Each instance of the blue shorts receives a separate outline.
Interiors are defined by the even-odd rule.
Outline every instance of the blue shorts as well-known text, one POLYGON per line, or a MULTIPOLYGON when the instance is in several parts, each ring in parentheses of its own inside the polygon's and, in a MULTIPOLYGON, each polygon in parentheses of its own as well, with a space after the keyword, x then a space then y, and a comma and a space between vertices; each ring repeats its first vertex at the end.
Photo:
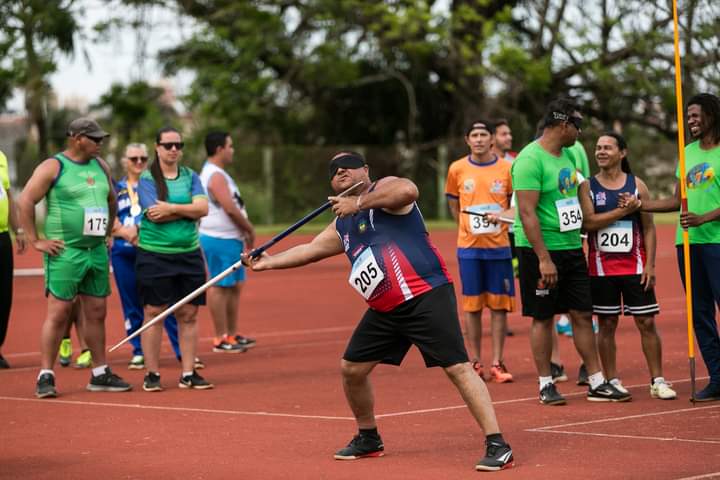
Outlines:
POLYGON ((495 310, 513 311, 515 290, 513 269, 511 259, 487 259, 459 258, 458 263, 462 285, 463 311, 470 312, 479 311, 486 307, 495 310))
MULTIPOLYGON (((243 241, 234 239, 224 239, 200 234, 199 239, 206 261, 210 279, 216 276, 240 260, 241 253, 243 252, 244 245, 243 241)), ((245 271, 244 266, 240 265, 236 270, 215 284, 215 286, 224 287, 231 287, 245 280, 245 271)))

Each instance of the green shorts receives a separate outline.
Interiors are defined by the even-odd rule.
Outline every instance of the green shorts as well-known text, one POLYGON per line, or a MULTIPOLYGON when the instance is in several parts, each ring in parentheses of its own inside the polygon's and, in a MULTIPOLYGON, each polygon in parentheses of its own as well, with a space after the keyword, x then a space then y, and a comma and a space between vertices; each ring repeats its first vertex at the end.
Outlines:
POLYGON ((65 247, 61 254, 54 256, 44 255, 45 280, 46 296, 50 294, 61 300, 73 300, 78 294, 99 297, 110 296, 109 269, 108 251, 104 242, 95 247, 83 248, 65 247))

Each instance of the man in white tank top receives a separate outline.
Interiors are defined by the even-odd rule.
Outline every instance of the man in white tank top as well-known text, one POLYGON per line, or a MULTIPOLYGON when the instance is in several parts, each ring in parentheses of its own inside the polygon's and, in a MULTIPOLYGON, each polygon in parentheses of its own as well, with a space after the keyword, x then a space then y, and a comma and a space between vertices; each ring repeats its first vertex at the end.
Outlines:
MULTIPOLYGON (((199 229, 201 246, 206 259, 210 277, 214 277, 238 261, 245 247, 249 250, 253 248, 255 235, 253 226, 249 219, 238 187, 226 169, 232 161, 234 151, 232 138, 225 132, 210 132, 206 137, 205 142, 208 158, 201 171, 200 178, 208 194, 209 202, 209 214, 201 219, 199 229)), ((207 290, 207 302, 213 319, 215 334, 213 351, 231 353, 243 352, 255 345, 255 340, 241 335, 237 331, 238 302, 245 276, 244 266, 235 271, 207 290)))

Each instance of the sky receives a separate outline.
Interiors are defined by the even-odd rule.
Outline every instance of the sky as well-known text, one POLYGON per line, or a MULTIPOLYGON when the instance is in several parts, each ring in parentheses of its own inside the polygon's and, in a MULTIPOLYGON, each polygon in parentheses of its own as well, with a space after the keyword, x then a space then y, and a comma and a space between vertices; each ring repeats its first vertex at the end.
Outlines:
MULTIPOLYGON (((61 55, 58 59, 58 69, 50 78, 50 83, 57 96, 60 105, 82 103, 89 105, 97 101, 115 83, 127 84, 134 80, 142 79, 152 83, 160 82, 162 76, 155 60, 157 52, 175 45, 192 33, 191 24, 178 25, 178 17, 172 11, 155 7, 143 13, 145 18, 157 25, 147 33, 147 59, 144 65, 138 65, 137 58, 138 48, 136 38, 138 34, 129 27, 114 31, 107 42, 95 42, 88 40, 97 35, 92 32, 92 27, 99 22, 108 19, 106 4, 101 0, 78 0, 78 10, 83 12, 81 22, 85 37, 76 39, 78 49, 72 57, 61 55)), ((186 75, 169 80, 176 94, 182 94, 190 82, 190 78, 186 75)), ((11 110, 22 111, 24 105, 19 92, 9 106, 11 110)), ((131 18, 136 14, 132 9, 121 8, 120 14, 131 18)))

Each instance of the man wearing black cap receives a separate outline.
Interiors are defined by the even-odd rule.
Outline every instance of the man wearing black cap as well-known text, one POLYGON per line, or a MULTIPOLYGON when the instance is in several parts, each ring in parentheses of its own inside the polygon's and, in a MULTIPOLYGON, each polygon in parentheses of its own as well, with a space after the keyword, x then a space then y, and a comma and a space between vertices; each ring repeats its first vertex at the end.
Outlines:
POLYGON ((106 297, 110 294, 108 258, 106 243, 114 220, 116 203, 107 165, 98 156, 103 140, 109 135, 94 121, 88 118, 79 118, 69 124, 67 132, 68 140, 66 150, 42 162, 35 170, 23 191, 19 202, 20 218, 31 246, 44 254, 46 294, 48 298, 47 316, 41 331, 41 367, 36 388, 36 397, 41 398, 57 396, 53 367, 60 343, 76 297, 80 297, 86 321, 86 340, 95 364, 87 389, 91 391, 126 391, 132 387, 108 369, 105 360, 105 333, 106 297), (44 197, 47 201, 48 212, 45 222, 45 239, 39 239, 35 226, 34 208, 44 197))
POLYGON ((486 435, 486 455, 474 467, 482 471, 495 471, 513 466, 512 450, 501 435, 487 388, 470 367, 458 321, 454 290, 444 262, 431 242, 417 205, 418 191, 414 183, 404 178, 386 177, 371 183, 368 167, 363 157, 355 152, 340 152, 331 159, 329 172, 333 191, 341 192, 362 181, 361 191, 353 196, 329 196, 337 218, 310 242, 271 256, 266 254, 249 262, 254 271, 297 267, 345 252, 352 265, 348 282, 368 303, 369 307, 352 336, 342 359, 341 366, 345 395, 358 424, 359 432, 346 447, 335 453, 335 460, 352 460, 365 457, 378 457, 384 455, 384 445, 378 433, 374 412, 374 401, 369 375, 378 363, 399 365, 412 344, 418 347, 428 367, 441 366, 466 400, 470 411, 486 435))

